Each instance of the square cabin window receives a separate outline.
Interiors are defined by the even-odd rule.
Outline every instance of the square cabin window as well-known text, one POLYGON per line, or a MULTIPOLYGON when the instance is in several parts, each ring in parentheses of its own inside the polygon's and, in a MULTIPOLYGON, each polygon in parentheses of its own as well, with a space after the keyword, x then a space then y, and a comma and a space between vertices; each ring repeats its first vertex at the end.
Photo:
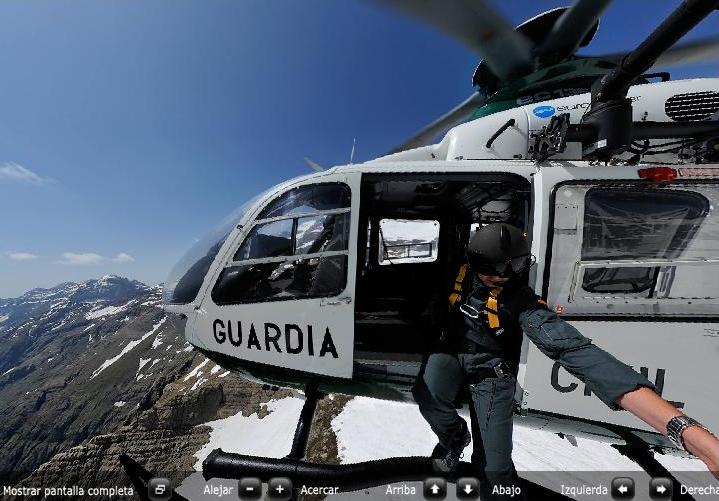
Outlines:
MULTIPOLYGON (((598 188, 589 190, 586 195, 584 221, 584 234, 581 257, 583 261, 601 260, 627 260, 676 259, 691 241, 709 210, 709 202, 703 195, 694 192, 674 190, 624 189, 606 189, 598 188)), ((658 267, 644 266, 630 267, 600 267, 589 270, 583 275, 582 290, 593 293, 638 293, 650 291, 654 285, 658 271, 658 267)))
POLYGON ((438 257, 438 243, 440 226, 438 221, 432 220, 381 219, 379 223, 380 237, 380 246, 378 257, 379 265, 434 262, 438 257))

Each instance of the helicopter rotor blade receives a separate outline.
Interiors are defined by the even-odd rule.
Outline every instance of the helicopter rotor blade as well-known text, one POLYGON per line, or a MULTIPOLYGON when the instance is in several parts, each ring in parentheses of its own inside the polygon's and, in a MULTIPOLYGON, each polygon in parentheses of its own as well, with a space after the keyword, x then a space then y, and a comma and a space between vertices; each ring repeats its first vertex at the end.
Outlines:
POLYGON ((612 2, 612 0, 577 0, 572 6, 562 13, 543 42, 538 49, 538 54, 542 56, 552 54, 561 54, 563 59, 574 54, 578 48, 588 43, 587 37, 598 22, 601 15, 612 2))
MULTIPOLYGON (((715 61, 719 60, 719 36, 717 36, 677 45, 669 49, 656 59, 653 67, 673 67, 684 66, 698 63, 715 61)), ((603 59, 613 59, 619 61, 630 52, 622 52, 596 56, 603 59)))
POLYGON ((684 44, 682 44, 668 50, 657 59, 654 66, 681 66, 703 62, 719 60, 719 37, 712 37, 684 44))
POLYGON ((448 34, 484 59, 492 72, 502 81, 510 80, 514 77, 525 74, 533 68, 532 43, 521 34, 516 32, 513 26, 484 0, 448 0, 444 1, 428 0, 375 0, 375 3, 387 5, 410 15, 448 34))
POLYGON ((420 147, 429 144, 439 134, 446 131, 465 120, 477 108, 482 106, 486 100, 486 96, 480 92, 476 92, 451 110, 422 129, 413 136, 389 152, 389 154, 420 147))

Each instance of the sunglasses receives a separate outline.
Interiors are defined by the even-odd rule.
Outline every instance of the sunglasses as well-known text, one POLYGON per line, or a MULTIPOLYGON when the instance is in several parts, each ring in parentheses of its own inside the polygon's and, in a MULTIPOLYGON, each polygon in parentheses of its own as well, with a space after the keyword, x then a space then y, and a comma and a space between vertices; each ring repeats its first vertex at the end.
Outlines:
POLYGON ((508 277, 521 274, 529 268, 535 261, 533 255, 524 255, 511 258, 504 262, 495 263, 479 262, 475 262, 471 263, 472 267, 476 273, 487 276, 493 276, 508 277))

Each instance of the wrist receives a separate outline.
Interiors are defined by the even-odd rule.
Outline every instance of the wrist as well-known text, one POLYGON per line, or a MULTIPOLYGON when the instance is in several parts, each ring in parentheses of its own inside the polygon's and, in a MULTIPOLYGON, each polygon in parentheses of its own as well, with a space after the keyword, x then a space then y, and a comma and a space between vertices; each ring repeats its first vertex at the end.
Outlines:
POLYGON ((684 415, 680 415, 678 416, 674 416, 667 424, 667 438, 669 438, 675 446, 688 452, 692 452, 687 446, 685 434, 686 431, 692 429, 702 430, 706 433, 711 434, 707 428, 705 427, 697 420, 684 415))

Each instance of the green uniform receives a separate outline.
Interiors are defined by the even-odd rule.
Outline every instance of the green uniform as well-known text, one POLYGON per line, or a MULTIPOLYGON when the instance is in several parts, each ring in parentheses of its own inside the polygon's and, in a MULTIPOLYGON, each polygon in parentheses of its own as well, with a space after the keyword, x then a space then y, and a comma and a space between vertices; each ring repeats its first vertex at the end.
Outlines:
POLYGON ((527 286, 506 286, 497 296, 498 309, 486 312, 488 298, 492 307, 490 292, 476 277, 471 277, 467 294, 455 304, 448 318, 448 342, 438 351, 429 355, 414 387, 413 394, 422 414, 445 448, 453 448, 462 437, 462 418, 457 414, 455 406, 457 395, 464 385, 469 385, 472 404, 473 463, 481 482, 482 499, 511 499, 503 496, 491 496, 494 486, 512 487, 516 475, 511 458, 513 402, 516 385, 516 373, 523 333, 547 356, 584 382, 593 393, 612 409, 619 409, 616 400, 624 394, 642 386, 655 389, 650 381, 594 344, 547 307, 527 286), (501 363, 509 371, 500 377, 490 370, 501 363))

